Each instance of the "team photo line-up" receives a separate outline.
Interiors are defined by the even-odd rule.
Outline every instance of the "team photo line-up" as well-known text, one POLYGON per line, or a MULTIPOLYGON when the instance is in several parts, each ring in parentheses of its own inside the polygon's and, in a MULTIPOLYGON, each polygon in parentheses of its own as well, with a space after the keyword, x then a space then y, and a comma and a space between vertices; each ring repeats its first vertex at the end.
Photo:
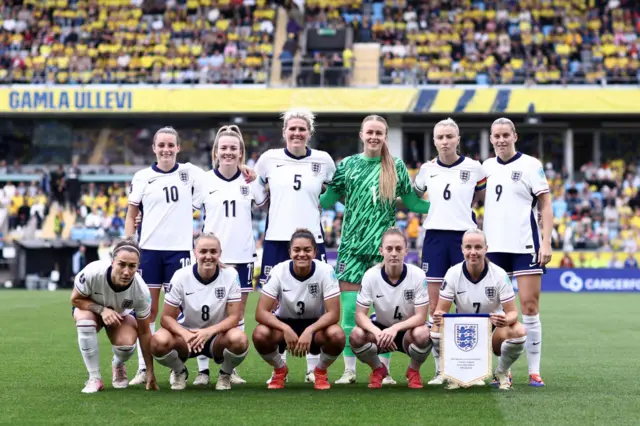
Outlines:
POLYGON ((405 163, 391 155, 387 144, 388 125, 384 118, 373 114, 363 119, 360 134, 364 152, 345 158, 336 166, 329 153, 307 147, 314 130, 315 115, 305 110, 291 110, 282 115, 285 148, 268 150, 260 156, 253 170, 245 167, 245 145, 238 126, 224 126, 217 131, 212 150, 213 169, 209 173, 189 163, 177 163, 181 138, 171 126, 157 130, 151 145, 158 162, 134 175, 131 183, 124 237, 113 246, 112 261, 94 261, 76 275, 71 300, 80 351, 90 377, 81 392, 96 393, 104 388, 100 372, 97 333, 103 326, 112 345, 112 384, 115 389, 144 384, 148 390, 158 389, 153 361, 170 369, 171 390, 185 389, 189 373, 185 365, 187 358, 197 357, 198 371, 193 384, 200 387, 210 383, 209 359, 220 365, 215 389, 224 390, 245 382, 236 369, 249 353, 249 339, 244 326, 246 301, 253 288, 253 265, 256 247, 252 224, 253 205, 268 212, 260 274, 261 292, 255 314, 257 325, 251 336, 255 350, 274 370, 267 382, 268 389, 284 388, 288 379, 287 354, 307 358, 305 381, 322 390, 331 388, 326 370, 342 353, 346 370, 335 384, 355 384, 357 359, 371 367, 369 388, 397 383, 389 374, 392 351, 402 351, 411 358, 405 375, 410 388, 423 388, 420 367, 432 352, 437 372, 428 385, 442 385, 445 381, 440 368, 440 327, 453 302, 458 313, 491 314, 493 353, 500 358, 491 385, 506 390, 511 388, 511 364, 526 351, 530 386, 545 386, 540 374, 542 330, 538 311, 542 276, 551 257, 552 210, 548 183, 540 161, 516 150, 517 135, 513 121, 503 117, 492 122, 490 137, 496 156, 481 163, 459 154, 460 134, 456 122, 448 118, 435 124, 433 135, 438 157, 422 165, 412 185, 405 163), (426 215, 421 268, 403 262, 409 249, 405 235, 395 224, 396 207, 400 201, 408 211, 426 215), (344 204, 344 216, 336 269, 327 263, 320 217, 322 208, 330 209, 339 201, 344 204), (204 225, 200 235, 194 242, 192 224, 193 210, 204 210, 204 225), (476 226, 472 205, 480 199, 485 203, 483 231, 476 226), (130 382, 125 365, 138 348, 138 370, 130 382), (519 321, 511 279, 517 276, 522 325, 519 321), (166 290, 159 329, 155 330, 161 289, 166 290))

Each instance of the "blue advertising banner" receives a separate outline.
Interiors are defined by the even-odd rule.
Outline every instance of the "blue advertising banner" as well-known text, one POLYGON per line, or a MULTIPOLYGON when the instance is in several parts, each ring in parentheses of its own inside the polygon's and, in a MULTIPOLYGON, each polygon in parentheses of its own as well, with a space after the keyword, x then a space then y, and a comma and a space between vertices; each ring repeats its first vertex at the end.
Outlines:
POLYGON ((640 269, 593 269, 581 268, 579 269, 548 269, 542 280, 542 290, 548 292, 640 292, 640 269))

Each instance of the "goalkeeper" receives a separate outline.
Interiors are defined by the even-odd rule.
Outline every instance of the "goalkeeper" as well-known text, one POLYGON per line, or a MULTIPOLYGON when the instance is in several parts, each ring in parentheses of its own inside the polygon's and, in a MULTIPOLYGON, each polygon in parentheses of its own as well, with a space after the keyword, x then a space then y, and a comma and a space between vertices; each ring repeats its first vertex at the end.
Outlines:
MULTIPOLYGON (((356 358, 348 344, 348 338, 355 325, 356 299, 364 273, 376 263, 382 262, 383 259, 379 252, 383 233, 391 226, 395 226, 396 198, 400 197, 408 209, 416 213, 425 214, 429 211, 429 203, 417 197, 413 190, 406 166, 400 159, 392 157, 387 146, 388 125, 385 119, 374 114, 365 118, 361 126, 360 138, 364 144, 364 152, 344 159, 339 165, 331 183, 319 200, 323 209, 332 208, 343 195, 345 208, 342 229, 342 236, 338 254, 337 275, 340 282, 342 318, 341 325, 347 337, 347 345, 344 350, 345 373, 334 383, 339 384, 356 383, 356 358)), ((390 353, 380 355, 381 359, 389 371, 390 353)), ((382 384, 396 384, 389 375, 382 384)))

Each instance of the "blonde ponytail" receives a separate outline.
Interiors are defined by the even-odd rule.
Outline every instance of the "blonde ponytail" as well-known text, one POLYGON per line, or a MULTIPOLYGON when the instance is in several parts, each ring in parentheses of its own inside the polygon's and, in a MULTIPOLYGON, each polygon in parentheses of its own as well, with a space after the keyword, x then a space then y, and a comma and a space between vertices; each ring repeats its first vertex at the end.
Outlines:
POLYGON ((379 197, 382 202, 386 202, 393 203, 396 199, 397 172, 396 168, 395 161, 389 150, 386 138, 389 129, 387 121, 382 117, 378 115, 370 115, 365 117, 361 125, 361 133, 365 123, 369 121, 379 121, 385 125, 385 140, 382 147, 381 154, 381 169, 379 179, 379 197))
POLYGON ((219 160, 217 157, 217 152, 219 139, 223 136, 229 136, 237 138, 239 142, 240 147, 240 151, 239 166, 243 166, 245 163, 245 144, 243 139, 242 134, 238 126, 234 125, 230 125, 221 127, 216 134, 213 145, 212 150, 212 163, 214 168, 217 168, 219 165, 219 160))

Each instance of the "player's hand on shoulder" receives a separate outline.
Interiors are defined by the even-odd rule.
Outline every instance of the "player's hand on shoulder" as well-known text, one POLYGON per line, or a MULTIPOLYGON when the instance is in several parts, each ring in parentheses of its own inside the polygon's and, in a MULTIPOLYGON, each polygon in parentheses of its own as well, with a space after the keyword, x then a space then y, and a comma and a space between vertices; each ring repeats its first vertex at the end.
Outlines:
POLYGON ((507 325, 506 320, 506 316, 503 312, 500 312, 496 313, 491 313, 490 316, 490 322, 494 325, 499 328, 501 327, 505 327, 507 325))
POLYGON ((146 390, 155 391, 159 390, 159 387, 157 381, 155 377, 155 374, 147 374, 146 390))
POLYGON ((105 308, 102 313, 101 317, 103 321, 106 326, 119 325, 120 325, 123 319, 120 314, 119 314, 115 311, 109 308, 105 308))
POLYGON ((244 166, 240 166, 241 171, 243 175, 245 178, 245 183, 249 183, 253 181, 257 178, 257 174, 253 169, 247 168, 249 167, 242 165, 244 166))

